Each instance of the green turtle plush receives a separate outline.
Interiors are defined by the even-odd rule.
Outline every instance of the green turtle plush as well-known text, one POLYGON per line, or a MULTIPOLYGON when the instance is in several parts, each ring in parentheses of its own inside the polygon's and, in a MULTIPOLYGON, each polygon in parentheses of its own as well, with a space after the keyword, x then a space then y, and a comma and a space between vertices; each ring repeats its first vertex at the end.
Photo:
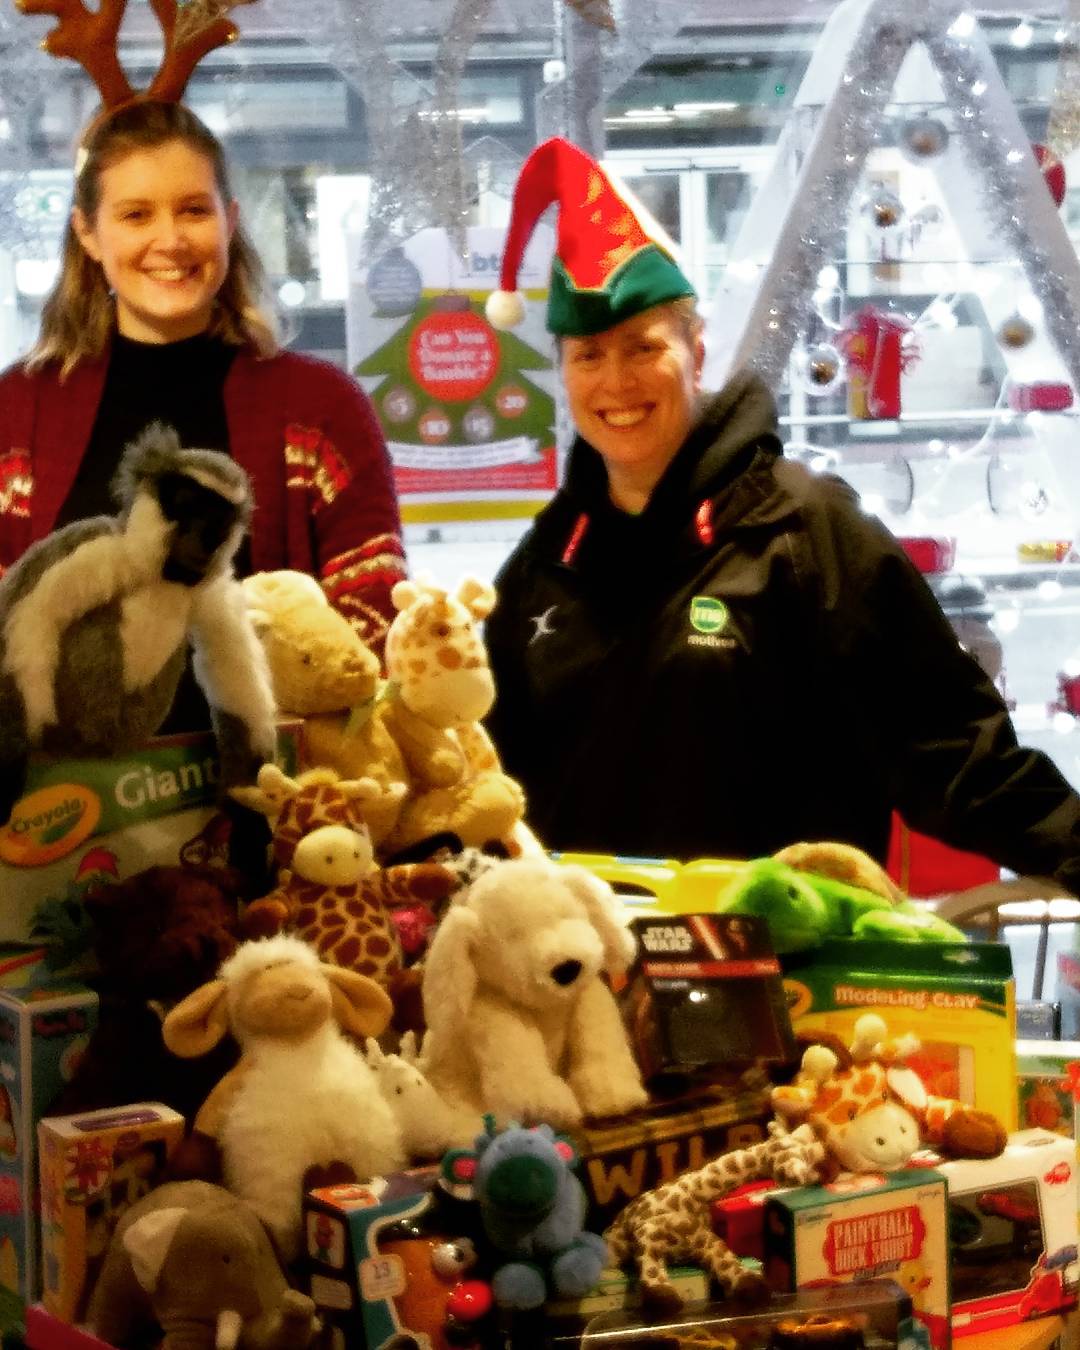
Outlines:
POLYGON ((768 922, 775 952, 780 955, 810 949, 833 937, 856 937, 924 942, 966 942, 965 933, 905 898, 873 860, 849 846, 824 843, 792 846, 774 857, 751 860, 741 875, 723 893, 717 905, 718 912, 763 916, 768 922), (846 877, 857 877, 861 884, 855 884, 846 877))

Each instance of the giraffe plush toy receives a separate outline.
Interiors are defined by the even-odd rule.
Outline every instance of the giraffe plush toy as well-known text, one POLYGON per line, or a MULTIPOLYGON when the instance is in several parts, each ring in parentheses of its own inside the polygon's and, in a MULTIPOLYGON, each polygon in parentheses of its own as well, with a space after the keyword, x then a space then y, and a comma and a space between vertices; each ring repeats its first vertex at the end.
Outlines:
POLYGON ((399 851, 441 832, 453 832, 465 846, 481 847, 493 841, 511 845, 521 825, 525 800, 518 784, 502 772, 495 749, 480 723, 494 703, 494 683, 478 625, 493 609, 496 594, 491 586, 466 578, 453 594, 430 584, 402 580, 391 590, 392 601, 398 612, 388 631, 385 650, 388 685, 374 715, 382 721, 404 758, 409 787, 396 827, 384 844, 385 852, 399 851))
POLYGON ((457 874, 437 863, 421 863, 382 868, 375 865, 371 840, 363 815, 369 803, 380 799, 384 789, 373 779, 342 780, 330 769, 314 769, 293 780, 271 764, 261 768, 255 789, 237 789, 238 798, 274 820, 273 857, 280 870, 277 888, 246 908, 243 923, 248 937, 266 937, 288 929, 315 948, 323 960, 372 978, 395 994, 409 982, 391 911, 420 902, 435 906, 458 886, 457 874))
POLYGON ((790 1133, 777 1122, 771 1123, 767 1140, 744 1149, 728 1152, 695 1171, 688 1172, 636 1198, 619 1215, 604 1235, 612 1264, 621 1265, 632 1261, 637 1267, 644 1300, 656 1312, 675 1312, 683 1301, 668 1276, 669 1263, 688 1262, 702 1266, 717 1280, 727 1294, 747 1302, 768 1296, 763 1276, 745 1267, 710 1226, 710 1204, 751 1180, 772 1179, 783 1185, 803 1185, 814 1181, 826 1154, 813 1129, 803 1125, 790 1133))
POLYGON ((850 1048, 831 1037, 829 1044, 813 1044, 804 1052, 801 1068, 792 1084, 772 1090, 773 1111, 790 1126, 809 1124, 840 1168, 850 1172, 892 1171, 904 1166, 914 1152, 928 1146, 950 1157, 991 1158, 1003 1152, 1007 1133, 994 1116, 951 1099, 930 1096, 916 1073, 903 1062, 919 1047, 916 1037, 887 1038, 885 1021, 872 1012, 857 1019, 850 1048))

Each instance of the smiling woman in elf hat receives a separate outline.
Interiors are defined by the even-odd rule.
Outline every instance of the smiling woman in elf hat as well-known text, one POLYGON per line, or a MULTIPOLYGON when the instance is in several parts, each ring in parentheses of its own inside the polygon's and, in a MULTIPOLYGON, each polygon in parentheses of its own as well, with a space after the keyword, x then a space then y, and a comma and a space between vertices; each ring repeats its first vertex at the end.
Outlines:
POLYGON ((533 226, 552 202, 559 213, 546 323, 559 340, 560 371, 576 430, 564 484, 496 578, 501 599, 486 628, 498 695, 490 726, 506 768, 525 787, 531 825, 547 848, 676 858, 761 856, 801 839, 845 841, 884 861, 894 810, 915 828, 1025 874, 1054 875, 1067 889, 1080 889, 1080 800, 1047 756, 1019 747, 997 689, 958 642, 927 586, 888 531, 863 512, 848 485, 783 458, 773 397, 754 373, 738 372, 719 393, 701 391, 703 347, 693 290, 662 234, 600 165, 570 142, 546 141, 525 161, 516 187, 498 291, 489 300, 489 321, 511 327, 524 313, 515 282, 533 226))

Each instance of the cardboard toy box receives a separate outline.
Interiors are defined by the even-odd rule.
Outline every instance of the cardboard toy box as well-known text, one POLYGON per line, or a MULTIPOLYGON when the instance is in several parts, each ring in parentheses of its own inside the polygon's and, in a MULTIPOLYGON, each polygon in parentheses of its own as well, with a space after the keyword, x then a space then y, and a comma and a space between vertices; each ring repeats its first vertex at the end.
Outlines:
POLYGON ((352 1350, 356 1346, 380 1347, 398 1337, 434 1350, 448 1350, 443 1329, 450 1295, 459 1278, 472 1279, 474 1274, 439 1276, 431 1259, 431 1247, 463 1238, 478 1240, 479 1208, 469 1200, 459 1200, 437 1184, 438 1167, 420 1167, 367 1183, 313 1189, 304 1200, 303 1227, 311 1293, 326 1326, 325 1350, 352 1350))
POLYGON ((619 993, 620 1007, 642 1076, 651 1087, 669 1077, 693 1078, 717 1068, 794 1063, 797 1057, 777 958, 773 952, 766 922, 761 918, 722 914, 639 914, 630 924, 639 947, 625 987, 619 993))
POLYGON ((38 1126, 41 1203, 42 1300, 47 1311, 69 1323, 80 1320, 116 1224, 124 1211, 163 1181, 167 1159, 184 1136, 183 1116, 160 1103, 142 1103, 61 1117, 45 1117, 38 1126))
MULTIPOLYGON (((0 943, 47 944, 56 963, 76 970, 89 954, 89 925, 78 902, 92 884, 127 877, 152 865, 225 861, 229 823, 216 809, 218 766, 214 738, 207 732, 155 739, 133 754, 110 759, 32 760, 25 791, 0 835, 0 943)), ((279 726, 279 760, 287 770, 295 763, 295 742, 300 723, 292 721, 279 726)))
POLYGON ((996 1159, 948 1161, 938 1166, 949 1186, 949 1227, 953 1333, 956 1337, 1009 1326, 1076 1306, 1080 1267, 1077 1255, 1077 1153, 1073 1141, 1038 1128, 1012 1134, 1004 1153, 996 1159))
POLYGON ((1018 1040, 1016 1044, 1019 1128, 1039 1128, 1080 1141, 1080 1132, 1077 1128, 1077 1115, 1080 1108, 1080 1042, 1070 1042, 1035 1040, 1018 1040))
POLYGON ((697 1169, 721 1153, 763 1141, 772 1114, 767 1089, 742 1087, 727 1091, 720 1089, 665 1104, 655 1103, 626 1121, 594 1126, 582 1126, 571 1132, 580 1160, 578 1171, 588 1197, 587 1227, 600 1233, 632 1199, 684 1172, 697 1169))
POLYGON ((766 1201, 764 1270, 771 1287, 780 1292, 828 1287, 884 1278, 895 1282, 911 1297, 916 1318, 922 1323, 935 1350, 947 1350, 950 1342, 946 1180, 937 1170, 919 1169, 888 1174, 846 1175, 829 1185, 780 1191, 766 1201))
POLYGON ((849 1043, 856 1020, 868 1011, 882 1015, 891 1034, 914 1033, 922 1043, 919 1053, 908 1060, 934 1095, 954 1098, 994 1114, 1009 1131, 1016 1129, 1015 986, 1009 949, 1004 944, 976 943, 959 945, 834 939, 815 951, 783 957, 785 984, 795 1034, 818 1030, 834 1033, 849 1043))
POLYGON ((36 1126, 64 1084, 68 1082, 97 1022, 98 995, 82 986, 70 984, 17 991, 0 990, 0 1231, 0 1284, 29 1304, 40 1290, 38 1224, 36 1126))

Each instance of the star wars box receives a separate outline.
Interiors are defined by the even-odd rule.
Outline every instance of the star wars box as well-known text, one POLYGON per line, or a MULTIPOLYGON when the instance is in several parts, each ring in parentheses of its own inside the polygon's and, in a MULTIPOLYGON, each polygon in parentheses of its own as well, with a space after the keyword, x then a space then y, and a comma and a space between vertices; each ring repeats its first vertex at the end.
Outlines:
POLYGON ((732 914, 639 914, 630 923, 639 947, 625 987, 619 993, 620 1007, 643 1078, 651 1087, 672 1076, 691 1078, 724 1067, 793 1063, 797 1057, 779 967, 764 919, 732 914))
POLYGON ((947 1161, 938 1165, 949 1186, 949 1238, 952 1279, 952 1324, 954 1337, 1005 1327, 1075 1307, 1080 1270, 1077 1252, 1077 1161, 1074 1141, 1039 1128, 1013 1133, 1003 1154, 996 1159, 947 1161))
POLYGON ((946 1350, 950 1346, 949 1289, 946 1179, 938 1170, 918 1169, 887 1174, 843 1175, 833 1184, 779 1191, 766 1200, 764 1270, 771 1287, 778 1292, 823 1288, 880 1279, 893 1280, 912 1300, 915 1317, 922 1323, 935 1350, 946 1350))
POLYGON ((784 985, 796 1034, 818 1030, 833 1033, 849 1043, 858 1017, 872 1011, 882 1015, 892 1036, 913 1032, 921 1042, 920 1050, 907 1061, 919 1074, 931 1094, 958 1099, 994 1114, 1009 1131, 1016 1128, 1015 988, 1010 951, 1004 944, 978 943, 959 945, 834 939, 814 951, 784 956, 784 985))
MULTIPOLYGON (((227 860, 229 823, 217 809, 218 763, 214 738, 206 732, 154 739, 133 754, 106 759, 32 759, 25 791, 0 836, 0 942, 45 946, 51 968, 75 974, 84 970, 89 960, 90 928, 81 900, 91 886, 125 878, 154 865, 211 864, 227 860)), ((278 760, 288 772, 295 763, 295 745, 300 723, 292 721, 279 725, 278 760)))
POLYGON ((771 1114, 768 1091, 762 1079, 753 1088, 734 1079, 727 1085, 715 1085, 696 1096, 667 1103, 655 1102, 628 1121, 578 1128, 571 1132, 580 1160, 578 1171, 588 1198, 587 1227, 600 1233, 629 1202, 644 1192, 703 1165, 721 1153, 763 1141, 771 1114))
POLYGON ((167 1160, 184 1135, 184 1117, 164 1104, 149 1102, 42 1120, 38 1127, 41 1204, 42 1300, 47 1312, 70 1323, 81 1319, 117 1222, 126 1210, 164 1180, 167 1160))

